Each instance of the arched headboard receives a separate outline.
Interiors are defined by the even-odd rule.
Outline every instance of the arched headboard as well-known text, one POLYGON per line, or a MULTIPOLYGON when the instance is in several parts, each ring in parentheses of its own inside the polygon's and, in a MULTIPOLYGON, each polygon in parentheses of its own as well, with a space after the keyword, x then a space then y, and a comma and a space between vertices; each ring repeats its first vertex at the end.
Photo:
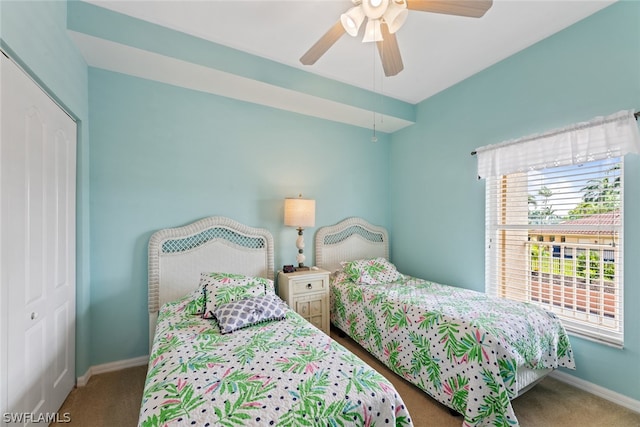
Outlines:
POLYGON ((272 234, 266 229, 247 226, 226 217, 215 216, 202 219, 182 227, 163 229, 156 232, 150 238, 148 252, 148 297, 150 338, 153 338, 159 308, 165 303, 181 297, 196 289, 202 272, 225 272, 274 279, 274 246, 272 234))
POLYGON ((362 218, 350 217, 334 225, 318 228, 315 239, 315 253, 317 266, 332 272, 341 268, 340 262, 351 260, 378 257, 389 259, 389 249, 388 234, 385 228, 371 224, 362 218))

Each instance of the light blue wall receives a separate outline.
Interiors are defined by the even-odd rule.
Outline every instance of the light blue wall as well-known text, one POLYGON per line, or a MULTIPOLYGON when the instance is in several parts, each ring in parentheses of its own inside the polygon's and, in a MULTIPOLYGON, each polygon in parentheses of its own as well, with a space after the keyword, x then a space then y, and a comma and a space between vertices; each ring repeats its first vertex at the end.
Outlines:
MULTIPOLYGON (((615 4, 567 29, 423 102, 418 107, 417 124, 392 136, 390 169, 392 253, 394 261, 402 271, 437 281, 482 291, 484 287, 484 198, 485 184, 476 179, 476 160, 469 153, 477 147, 550 129, 626 109, 640 110, 640 3, 625 2, 615 4)), ((638 155, 629 155, 625 167, 625 348, 620 350, 572 337, 577 366, 575 376, 635 399, 640 399, 640 311, 636 307, 640 298, 640 222, 640 160, 638 155)))
POLYGON ((90 279, 89 260, 89 215, 88 158, 89 154, 88 137, 88 70, 83 58, 66 34, 66 23, 67 3, 60 1, 13 1, 1 0, 0 5, 0 35, 2 47, 7 53, 30 73, 33 78, 76 119, 78 124, 77 209, 77 272, 76 276, 77 292, 76 311, 77 315, 76 338, 76 374, 83 375, 91 364, 89 357, 90 326, 89 319, 90 303, 89 284, 90 279))
POLYGON ((301 193, 306 197, 317 199, 316 226, 305 233, 307 264, 313 263, 313 237, 318 226, 332 224, 348 216, 363 216, 378 224, 388 225, 388 172, 389 136, 381 134, 377 143, 371 143, 371 131, 97 69, 90 68, 91 174, 91 320, 93 337, 91 355, 92 365, 147 355, 147 246, 150 235, 157 229, 182 225, 209 215, 227 216, 249 225, 268 228, 274 235, 277 266, 295 263, 297 231, 283 226, 283 198, 301 193))

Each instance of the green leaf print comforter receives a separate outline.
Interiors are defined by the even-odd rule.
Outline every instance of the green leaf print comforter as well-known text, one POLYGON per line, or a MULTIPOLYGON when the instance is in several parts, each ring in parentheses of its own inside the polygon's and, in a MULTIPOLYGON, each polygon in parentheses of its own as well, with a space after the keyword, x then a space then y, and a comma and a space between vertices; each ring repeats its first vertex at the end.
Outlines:
POLYGON ((343 271, 332 274, 331 289, 331 322, 346 333, 396 373, 425 391, 435 399, 464 415, 463 426, 478 426, 482 425, 511 426, 519 425, 509 400, 517 395, 517 369, 523 366, 533 369, 565 367, 575 369, 573 357, 568 337, 562 325, 555 315, 529 304, 489 297, 485 294, 405 276, 394 282, 374 284, 357 284, 349 279, 343 271))
POLYGON ((186 297, 178 301, 166 304, 160 310, 140 411, 139 426, 412 426, 412 422, 403 401, 391 383, 357 357, 291 310, 287 311, 286 319, 258 324, 223 335, 214 321, 185 313, 185 308, 192 302, 186 297))

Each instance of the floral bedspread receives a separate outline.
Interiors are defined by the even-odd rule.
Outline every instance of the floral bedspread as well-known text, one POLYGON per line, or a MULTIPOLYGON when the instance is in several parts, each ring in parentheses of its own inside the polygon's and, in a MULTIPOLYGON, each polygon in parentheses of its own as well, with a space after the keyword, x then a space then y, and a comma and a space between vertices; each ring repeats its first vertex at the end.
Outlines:
POLYGON ((463 426, 493 425, 502 426, 519 425, 509 400, 518 393, 517 372, 519 366, 538 368, 575 367, 568 336, 560 322, 554 315, 532 305, 493 298, 481 293, 405 276, 395 282, 375 284, 355 284, 342 272, 332 274, 331 291, 331 321, 396 373, 425 391, 435 399, 464 415, 463 426))
POLYGON ((145 384, 138 426, 253 426, 386 426, 413 426, 403 401, 391 383, 346 349, 289 309, 284 320, 261 323, 222 336, 215 321, 184 313, 188 298, 162 306, 160 311, 145 384))

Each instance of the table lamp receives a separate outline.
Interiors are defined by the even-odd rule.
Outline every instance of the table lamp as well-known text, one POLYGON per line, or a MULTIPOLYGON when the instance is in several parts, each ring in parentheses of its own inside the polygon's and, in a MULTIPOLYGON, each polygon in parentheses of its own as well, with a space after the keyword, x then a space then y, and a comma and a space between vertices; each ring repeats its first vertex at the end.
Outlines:
POLYGON ((298 231, 298 237, 296 241, 296 246, 298 250, 297 260, 298 264, 298 269, 307 269, 304 265, 305 257, 303 253, 304 246, 303 231, 304 227, 311 227, 315 226, 315 200, 307 199, 302 198, 302 194, 297 198, 286 198, 284 208, 284 225, 289 226, 296 227, 298 231))

